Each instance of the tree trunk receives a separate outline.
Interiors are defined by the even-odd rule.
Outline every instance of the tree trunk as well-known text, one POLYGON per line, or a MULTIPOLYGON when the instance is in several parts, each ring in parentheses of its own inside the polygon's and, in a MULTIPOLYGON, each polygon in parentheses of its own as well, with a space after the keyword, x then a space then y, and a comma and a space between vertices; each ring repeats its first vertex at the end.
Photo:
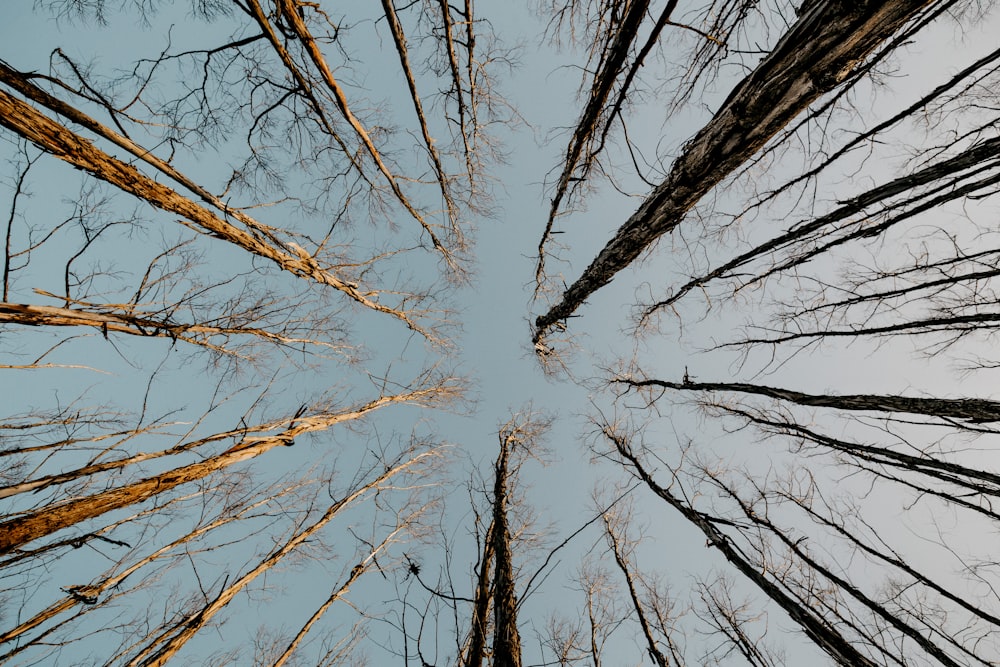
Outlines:
POLYGON ((893 2, 818 2, 800 17, 757 68, 735 87, 718 112, 686 146, 673 165, 666 179, 652 192, 554 306, 536 319, 534 343, 541 343, 549 330, 575 312, 589 296, 605 285, 655 241, 680 223, 687 212, 707 193, 754 154, 813 101, 843 83, 867 56, 928 4, 931 0, 901 0, 893 2))

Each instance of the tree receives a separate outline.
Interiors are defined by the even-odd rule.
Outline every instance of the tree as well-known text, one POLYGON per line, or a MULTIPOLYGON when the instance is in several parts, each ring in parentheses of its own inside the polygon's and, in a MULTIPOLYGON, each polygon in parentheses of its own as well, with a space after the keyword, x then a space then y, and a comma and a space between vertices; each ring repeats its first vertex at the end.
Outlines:
POLYGON ((0 427, 0 661, 12 664, 298 664, 511 665, 692 664, 991 665, 1000 661, 995 533, 999 405, 991 389, 1000 243, 996 230, 998 49, 975 31, 991 24, 993 6, 972 1, 547 0, 535 6, 545 66, 530 61, 502 94, 493 78, 518 60, 506 15, 520 8, 468 0, 364 3, 241 0, 170 3, 45 0, 32 9, 37 18, 121 36, 120 45, 40 33, 0 58, 0 134, 4 141, 4 259, 0 335, 6 404, 0 427), (490 308, 493 329, 522 317, 499 307, 534 275, 532 345, 556 385, 539 386, 497 347, 477 353, 470 314, 490 308), (545 130, 572 114, 541 208, 495 178, 536 178, 537 148, 510 131, 529 95, 548 108, 528 121, 545 130), (611 239, 579 268, 569 240, 587 246, 582 213, 588 204, 610 220, 611 239), (504 247, 475 247, 476 228, 500 210, 504 247), (544 404, 494 424, 510 395, 544 404), (577 107, 558 97, 569 70, 582 72, 577 107), (516 264, 526 232, 541 233, 532 267, 516 264), (553 68, 558 47, 568 67, 536 89, 532 75, 553 68), (625 300, 633 316, 620 322, 601 299, 625 300), (475 282, 485 265, 506 283, 475 282), (560 286, 560 262, 579 277, 560 286))
MULTIPOLYGON (((590 295, 607 283, 662 235, 672 230, 702 197, 751 158, 813 102, 841 86, 854 84, 880 60, 888 56, 909 35, 952 4, 924 2, 852 3, 817 2, 804 4, 795 22, 753 71, 737 84, 708 124, 687 143, 665 179, 620 229, 581 276, 566 291, 561 299, 535 321, 535 343, 542 343, 547 333, 574 313, 590 295)), ((541 245, 540 266, 544 259, 544 248, 567 176, 575 170, 579 150, 571 148, 541 245)), ((593 120, 585 114, 576 132, 590 134, 593 120)), ((620 95, 626 95, 629 81, 627 74, 620 95)), ((666 16, 674 7, 668 4, 666 16)))
MULTIPOLYGON (((733 565, 800 624, 805 633, 840 664, 874 664, 917 657, 950 665, 965 664, 970 659, 987 663, 995 658, 993 638, 998 620, 993 604, 957 592, 967 576, 981 582, 979 555, 961 550, 941 534, 937 542, 962 565, 949 572, 924 572, 913 544, 877 527, 882 519, 870 504, 905 497, 935 513, 946 507, 977 523, 993 514, 990 508, 996 476, 990 471, 956 462, 961 450, 946 450, 947 438, 937 440, 935 451, 922 444, 926 429, 970 430, 977 435, 994 431, 977 425, 995 421, 996 403, 980 399, 932 399, 866 395, 840 396, 807 394, 778 388, 738 383, 679 383, 621 378, 627 388, 761 395, 782 403, 831 408, 842 411, 884 414, 876 428, 892 436, 892 425, 916 427, 912 436, 893 444, 829 436, 823 429, 802 425, 807 421, 778 407, 761 407, 708 399, 702 404, 712 411, 737 418, 767 435, 791 437, 796 456, 813 460, 784 473, 761 475, 718 468, 704 463, 670 472, 675 481, 686 478, 698 494, 712 489, 731 505, 728 509, 696 510, 690 499, 696 492, 686 489, 682 495, 663 486, 645 464, 636 438, 607 422, 602 429, 620 457, 651 490, 704 532, 710 546, 719 548, 733 565), (832 458, 829 468, 848 467, 868 481, 868 491, 853 499, 835 492, 830 483, 812 472, 816 460, 832 458), (883 497, 882 484, 897 490, 883 497), (926 420, 914 421, 901 415, 916 415, 926 420), (870 581, 874 569, 884 578, 870 581)), ((922 534, 924 552, 933 536, 922 534)))
MULTIPOLYGON (((957 363, 968 374, 996 368, 982 344, 991 340, 995 319, 995 234, 982 212, 996 192, 995 108, 986 90, 996 79, 996 52, 980 53, 908 99, 865 109, 870 82, 892 71, 901 45, 949 17, 964 23, 985 9, 966 3, 813 3, 782 14, 788 26, 667 165, 650 168, 665 175, 587 268, 535 321, 534 346, 545 364, 559 356, 554 339, 580 307, 645 252, 657 266, 635 300, 634 332, 645 348, 662 349, 672 321, 680 322, 679 340, 698 341, 707 358, 664 361, 652 355, 625 357, 608 379, 620 396, 613 413, 598 413, 596 452, 612 459, 697 531, 727 564, 726 576, 699 585, 704 594, 695 612, 750 664, 774 664, 774 654, 746 630, 757 613, 731 597, 734 571, 838 664, 993 664, 998 614, 991 557, 971 536, 991 529, 993 469, 995 402, 941 382, 871 392, 864 383, 893 384, 866 371, 863 359, 900 352, 894 342, 908 339, 936 362, 957 363), (684 364, 697 364, 750 377, 715 381, 693 376, 684 364), (758 381, 763 372, 823 386, 805 391, 758 381), (693 404, 704 424, 690 438, 677 435, 693 404), (859 364, 846 373, 818 364, 816 352, 859 364), (874 167, 902 152, 908 159, 896 175, 874 167), (675 233, 663 248, 649 250, 668 232, 675 233), (854 391, 830 391, 830 384, 854 386, 854 391), (919 119, 925 135, 906 127, 919 119), (703 294, 705 307, 691 303, 703 294)), ((624 100, 647 53, 641 31, 656 36, 675 7, 669 2, 660 16, 637 2, 609 21, 591 20, 588 34, 601 58, 564 160, 539 252, 539 277, 564 194, 593 180, 593 167, 609 152, 608 118, 622 125, 622 147, 634 157, 643 147, 629 132, 621 105, 606 102, 612 89, 624 100), (643 17, 644 27, 627 26, 630 8, 643 17), (593 99, 606 117, 590 112, 593 99)), ((604 17, 605 5, 580 3, 572 8, 604 17)), ((621 189, 625 176, 606 167, 605 174, 621 189)), ((691 90, 680 83, 667 89, 682 100, 691 90)))
POLYGON ((410 104, 408 115, 373 107, 364 89, 341 79, 355 54, 346 45, 354 19, 334 17, 316 3, 250 1, 161 8, 138 1, 111 12, 102 2, 38 3, 38 17, 55 16, 66 26, 168 25, 191 11, 185 32, 158 32, 134 57, 107 70, 56 47, 46 69, 23 53, 8 52, 0 64, 0 96, 8 169, 1 326, 8 380, 34 388, 8 402, 2 424, 4 517, 1 522, 3 659, 76 662, 89 654, 124 664, 163 664, 181 650, 212 662, 212 648, 197 639, 227 619, 225 611, 289 581, 288 570, 339 581, 297 631, 251 651, 224 646, 217 659, 285 664, 294 653, 339 661, 351 652, 321 638, 349 617, 347 604, 316 640, 324 613, 365 580, 398 564, 400 545, 420 534, 445 453, 438 437, 405 421, 370 416, 392 406, 440 409, 462 400, 463 384, 445 362, 455 328, 449 321, 446 284, 461 285, 469 268, 469 219, 490 205, 484 170, 494 157, 489 128, 504 112, 491 88, 489 27, 464 6, 383 3, 378 31, 391 39, 410 104), (364 347, 366 320, 386 320, 385 349, 364 347), (402 363, 413 333, 427 346, 402 363), (56 392, 40 405, 32 394, 46 386, 56 392), (78 393, 80 373, 98 378, 78 393))
MULTIPOLYGON (((482 479, 476 473, 468 487, 470 502, 472 525, 467 528, 475 540, 475 559, 446 558, 436 579, 431 579, 416 556, 406 555, 409 565, 400 585, 404 609, 416 609, 417 629, 410 628, 404 613, 399 628, 404 644, 402 655, 407 657, 414 651, 422 664, 429 664, 423 644, 438 642, 441 635, 454 641, 455 650, 446 660, 467 667, 480 667, 485 664, 516 667, 522 664, 522 644, 518 616, 522 601, 546 563, 532 576, 524 575, 527 565, 526 553, 536 550, 539 541, 530 511, 519 487, 522 466, 532 459, 541 460, 545 452, 541 443, 550 421, 528 408, 513 415, 498 427, 498 453, 492 465, 492 479, 482 479), (411 601, 413 589, 427 598, 425 603, 411 601), (454 561, 463 573, 456 573, 448 569, 454 561), (462 581, 464 575, 469 577, 468 583, 462 581)), ((435 536, 434 549, 444 547, 449 553, 462 549, 449 541, 447 529, 435 536)), ((450 525, 452 521, 442 521, 443 526, 450 525)))

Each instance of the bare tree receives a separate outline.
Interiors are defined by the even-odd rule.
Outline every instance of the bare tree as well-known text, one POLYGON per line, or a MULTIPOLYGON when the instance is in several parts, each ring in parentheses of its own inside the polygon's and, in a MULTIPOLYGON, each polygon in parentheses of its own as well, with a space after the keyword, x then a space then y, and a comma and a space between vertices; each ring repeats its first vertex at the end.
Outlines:
POLYGON ((685 664, 682 654, 683 650, 676 639, 672 624, 670 600, 651 579, 652 575, 637 572, 629 551, 635 547, 636 541, 625 533, 625 526, 631 518, 627 513, 616 512, 603 515, 608 545, 616 565, 624 580, 635 618, 645 642, 646 654, 659 667, 666 667, 671 664, 681 666, 685 664))
POLYGON ((357 642, 338 642, 338 626, 365 626, 369 595, 349 596, 398 566, 401 546, 421 533, 445 456, 423 413, 460 402, 465 388, 445 357, 452 344, 451 294, 471 268, 472 217, 489 209, 488 167, 498 155, 490 125, 505 122, 506 106, 493 89, 493 72, 507 60, 471 3, 383 5, 370 16, 336 17, 317 2, 194 2, 171 8, 137 1, 114 8, 87 1, 37 3, 37 20, 98 27, 124 21, 145 32, 140 49, 106 68, 86 55, 88 29, 72 50, 57 43, 41 62, 11 51, 0 62, 0 131, 5 139, 3 296, 0 300, 4 387, 25 386, 24 396, 5 395, 0 493, 0 660, 79 662, 85 655, 135 665, 204 660, 220 665, 252 659, 238 638, 216 651, 200 638, 256 605, 253 600, 298 586, 294 571, 333 582, 311 610, 293 612, 297 633, 260 617, 274 644, 255 658, 273 664, 351 660, 357 642), (370 30, 397 47, 399 79, 374 90, 359 85, 352 69, 371 44, 370 30), (366 345, 366 322, 384 321, 384 340, 366 345), (397 85, 408 91, 411 106, 393 108, 397 85), (190 32, 171 28, 186 11, 190 32))
POLYGON ((951 3, 897 2, 848 7, 833 3, 811 3, 750 75, 737 84, 707 125, 688 142, 666 177, 580 276, 548 311, 536 318, 534 340, 544 350, 544 337, 573 314, 592 293, 601 288, 662 235, 674 229, 703 196, 746 162, 813 102, 845 83, 854 82, 901 42, 899 31, 909 32, 951 3))
MULTIPOLYGON (((520 617, 523 601, 533 592, 537 577, 549 570, 549 558, 539 558, 537 554, 546 552, 545 541, 537 533, 535 516, 520 485, 524 463, 545 457, 542 439, 549 427, 549 420, 528 409, 513 415, 498 428, 497 454, 486 476, 475 473, 469 488, 469 511, 461 514, 472 523, 467 528, 474 541, 469 558, 457 557, 468 548, 448 538, 455 529, 451 521, 443 522, 427 549, 431 557, 425 561, 416 553, 407 554, 408 563, 399 586, 406 613, 401 615, 399 632, 405 645, 397 651, 406 659, 423 665, 443 661, 466 667, 489 665, 523 665, 524 642, 520 617), (432 556, 443 549, 447 555, 442 560, 432 556)), ((441 505, 446 507, 460 498, 455 494, 441 505)))
MULTIPOLYGON (((843 664, 877 664, 922 656, 941 664, 987 664, 996 658, 992 640, 999 620, 995 601, 959 591, 965 586, 989 585, 988 556, 975 547, 960 546, 941 526, 935 534, 924 532, 917 543, 884 528, 878 504, 900 504, 904 513, 918 506, 934 517, 941 511, 963 515, 958 525, 987 524, 995 520, 991 500, 998 480, 990 469, 963 455, 968 440, 994 437, 995 402, 983 399, 922 398, 893 395, 818 395, 750 383, 675 382, 621 377, 618 383, 645 396, 647 407, 668 402, 667 393, 694 394, 707 414, 735 419, 772 439, 787 439, 797 462, 783 473, 721 468, 707 463, 685 464, 671 471, 674 483, 688 478, 692 488, 682 496, 661 485, 647 467, 636 438, 605 422, 604 432, 623 462, 657 494, 705 532, 708 546, 718 547, 733 564, 804 628, 812 639, 843 664), (833 471, 842 466, 856 471, 860 494, 854 497, 836 489, 817 465, 825 460, 833 471), (718 495, 730 509, 696 509, 688 498, 693 493, 718 495), (928 570, 918 553, 931 550, 951 565, 928 570), (845 642, 868 653, 867 657, 841 655, 845 642), (815 633, 819 630, 847 632, 834 642, 815 633), (825 413, 802 415, 802 406, 825 413)), ((733 644, 746 653, 749 648, 737 623, 727 623, 733 644)), ((720 612, 715 595, 710 598, 716 622, 733 616, 720 612)))
MULTIPOLYGON (((689 51, 681 51, 687 60, 683 69, 672 75, 680 82, 667 106, 676 109, 688 99, 699 80, 711 76, 728 44, 743 27, 753 10, 753 3, 742 0, 713 2, 697 9, 697 14, 684 23, 675 20, 679 2, 669 0, 655 13, 652 2, 550 2, 543 5, 544 18, 549 20, 548 30, 557 42, 563 35, 584 48, 587 62, 584 69, 590 79, 584 107, 572 134, 550 204, 548 219, 539 245, 536 269, 536 296, 545 286, 545 262, 556 219, 564 212, 563 200, 567 200, 598 171, 611 178, 616 178, 610 170, 600 170, 599 165, 616 123, 625 128, 625 111, 641 80, 640 73, 666 40, 677 41, 677 32, 683 30, 695 35, 697 42, 689 51), (645 25, 654 17, 652 26, 645 25)), ((669 69, 667 58, 660 58, 656 69, 669 69)), ((585 78, 581 92, 588 86, 585 78)))
MULTIPOLYGON (((534 348, 545 363, 553 359, 555 337, 585 302, 657 243, 637 294, 620 364, 609 376, 615 409, 597 414, 598 457, 611 460, 703 537, 706 566, 697 575, 689 618, 680 626, 708 639, 692 648, 703 662, 741 660, 757 665, 783 664, 783 650, 759 629, 791 620, 812 645, 838 664, 991 664, 996 661, 997 602, 995 565, 976 535, 994 531, 996 403, 981 379, 995 367, 997 238, 989 210, 996 197, 996 51, 987 46, 901 98, 877 107, 881 87, 892 90, 901 46, 935 25, 968 29, 991 8, 979 3, 811 3, 759 9, 786 25, 766 48, 717 56, 748 71, 715 104, 703 93, 714 114, 663 168, 642 204, 572 284, 535 322, 534 348), (924 366, 905 366, 915 347, 924 366), (957 364, 964 376, 958 383, 949 374, 957 364)), ((585 32, 600 56, 587 75, 596 109, 619 118, 618 147, 632 158, 640 180, 660 167, 639 165, 639 148, 610 92, 634 85, 627 58, 641 59, 643 36, 660 28, 655 11, 645 5, 627 26, 629 4, 603 14, 593 5, 565 3, 555 22, 565 35, 572 18, 589 17, 585 32)), ((566 152, 539 252, 539 286, 547 246, 567 194, 589 182, 610 136, 586 106, 566 152)), ((621 558, 618 569, 632 578, 654 571, 621 558)), ((605 174, 614 185, 628 180, 607 159, 605 174)), ((561 646, 580 647, 578 631, 564 631, 561 646)), ((676 81, 666 99, 691 93, 676 81)), ((651 649, 652 661, 664 664, 666 653, 651 649)), ((648 624, 632 636, 649 640, 648 624)), ((669 545, 671 526, 658 539, 669 545)))
MULTIPOLYGON (((536 302, 554 294, 560 237, 601 184, 643 201, 590 263, 533 322, 534 351, 587 379, 595 504, 555 517, 531 495, 528 462, 549 457, 541 442, 552 421, 528 409, 501 422, 482 461, 476 440, 449 447, 430 414, 463 403, 467 383, 454 368, 463 294, 476 267, 474 223, 492 211, 491 169, 507 148, 493 130, 518 118, 493 79, 515 59, 492 32, 491 12, 509 10, 465 0, 337 4, 296 0, 197 0, 185 3, 43 0, 32 9, 37 19, 88 28, 70 48, 39 32, 48 57, 12 51, 0 57, 4 258, 0 354, 5 400, 0 433, 0 662, 15 664, 365 664, 494 666, 650 663, 662 667, 691 664, 990 665, 1000 663, 1000 573, 990 538, 997 528, 999 403, 992 393, 1000 252, 994 206, 998 189, 1000 50, 975 43, 945 74, 918 75, 914 91, 895 87, 915 43, 974 27, 992 4, 963 1, 546 0, 535 5, 542 40, 578 55, 580 102, 550 178, 534 272, 536 302), (585 302, 647 254, 649 270, 612 345, 618 359, 584 371, 558 355, 559 338, 585 302), (702 114, 690 138, 634 132, 648 102, 661 126, 702 114), (124 25, 143 34, 106 65, 96 42, 124 25), (915 353, 927 373, 894 360, 915 353)), ((542 465, 549 493, 577 483, 542 465)))

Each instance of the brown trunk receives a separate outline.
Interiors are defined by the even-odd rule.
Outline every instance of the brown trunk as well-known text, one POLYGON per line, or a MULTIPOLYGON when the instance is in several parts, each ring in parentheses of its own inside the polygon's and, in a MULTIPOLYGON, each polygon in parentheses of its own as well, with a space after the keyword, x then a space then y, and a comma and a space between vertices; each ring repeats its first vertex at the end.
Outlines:
POLYGON ((239 210, 229 206, 166 162, 158 158, 149 151, 79 110, 54 97, 31 83, 31 76, 8 67, 5 63, 0 62, 0 80, 32 100, 78 124, 124 149, 137 158, 145 162, 197 195, 204 201, 226 215, 231 216, 255 231, 269 236, 272 240, 276 240, 271 234, 272 228, 262 224, 239 210))
POLYGON ((65 588, 71 594, 49 606, 30 619, 21 623, 16 627, 0 635, 0 644, 12 640, 52 618, 82 603, 82 595, 96 602, 100 595, 117 587, 133 574, 145 566, 156 561, 178 547, 192 542, 215 529, 238 520, 249 511, 271 502, 282 496, 284 492, 278 492, 246 507, 236 514, 219 518, 158 549, 117 573, 101 579, 90 585, 65 588))
POLYGON ((501 439, 501 452, 496 463, 493 504, 493 548, 496 560, 496 576, 494 584, 494 620, 493 667, 521 667, 521 650, 520 639, 517 627, 517 602, 512 561, 511 538, 507 519, 508 475, 508 466, 511 450, 515 443, 513 436, 508 436, 501 439))
POLYGON ((251 459, 273 448, 287 444, 299 435, 328 428, 342 422, 357 419, 372 411, 393 403, 420 400, 433 391, 428 389, 395 396, 382 397, 357 409, 337 414, 330 414, 299 418, 279 435, 249 437, 223 453, 203 461, 178 468, 131 484, 28 513, 0 524, 0 554, 8 553, 31 541, 108 512, 141 502, 181 485, 200 479, 234 464, 251 459))
POLYGON ((15 324, 27 326, 86 326, 101 330, 106 337, 111 332, 139 336, 167 338, 200 346, 221 354, 231 355, 236 353, 232 349, 210 342, 211 337, 241 335, 254 336, 282 344, 310 343, 315 341, 287 336, 260 328, 235 326, 223 327, 194 323, 188 324, 178 323, 141 314, 115 311, 112 306, 99 305, 86 308, 71 308, 0 302, 0 324, 15 324))
POLYGON ((931 0, 900 0, 893 2, 818 2, 802 15, 755 70, 736 87, 709 123, 688 143, 664 180, 619 230, 580 277, 547 312, 536 319, 534 342, 541 343, 546 333, 577 310, 589 296, 606 284, 661 236, 672 230, 701 198, 763 146, 812 102, 844 82, 867 56, 921 10, 931 0))
POLYGON ((424 146, 432 162, 442 197, 445 203, 452 230, 456 237, 457 247, 462 247, 458 222, 459 210, 452 196, 449 185, 449 179, 445 172, 435 140, 431 135, 426 114, 417 89, 414 73, 410 61, 405 35, 394 6, 394 0, 382 0, 383 10, 393 37, 400 62, 400 67, 404 75, 424 142, 424 146))
MULTIPOLYGON (((37 492, 50 486, 66 483, 99 473, 122 469, 132 465, 189 451, 213 443, 233 438, 244 438, 248 435, 256 433, 264 433, 281 428, 290 423, 288 419, 256 425, 252 428, 247 427, 213 434, 207 437, 185 442, 164 450, 138 453, 134 455, 109 461, 94 463, 61 473, 36 478, 0 488, 0 499, 29 492, 37 492)), ((127 434, 130 439, 138 436, 142 431, 127 434)))
MULTIPOLYGON (((427 233, 435 249, 439 250, 450 267, 457 269, 458 267, 450 251, 441 242, 431 226, 403 192, 397 180, 383 160, 382 156, 365 128, 349 107, 345 93, 335 78, 315 39, 300 14, 297 0, 274 0, 283 16, 302 43, 305 50, 320 73, 327 87, 333 95, 337 106, 343 117, 352 127, 393 192, 399 202, 427 233)), ((257 7, 256 0, 251 5, 257 7)))
MULTIPOLYGON (((192 614, 156 638, 142 651, 127 663, 128 667, 162 667, 203 627, 243 589, 258 577, 271 569, 309 538, 325 526, 345 507, 370 490, 378 487, 387 480, 435 453, 425 452, 391 468, 374 480, 362 486, 329 507, 321 518, 305 529, 297 533, 283 545, 270 554, 253 569, 223 591, 214 599, 197 612, 192 614)), ((343 590, 363 573, 365 564, 357 564, 343 590)))
POLYGON ((494 558, 494 536, 495 524, 491 522, 484 539, 483 549, 474 597, 472 625, 466 655, 462 663, 466 667, 481 667, 486 653, 486 645, 490 606, 491 569, 494 558))
POLYGON ((0 91, 0 124, 33 143, 41 149, 147 202, 153 206, 182 217, 188 226, 234 244, 254 254, 272 261, 293 274, 337 289, 355 301, 369 308, 392 315, 405 322, 411 329, 429 337, 405 312, 388 307, 370 299, 368 295, 352 283, 346 282, 320 266, 314 258, 292 246, 290 251, 265 242, 257 236, 242 230, 186 197, 146 176, 133 166, 119 160, 95 147, 92 143, 23 102, 0 91))
MULTIPOLYGON (((408 524, 404 523, 395 529, 360 562, 354 566, 345 582, 332 592, 326 601, 315 611, 301 628, 279 657, 272 663, 271 667, 282 667, 288 660, 300 644, 308 632, 325 613, 333 603, 341 599, 349 592, 350 588, 375 562, 376 555, 387 547, 408 524)), ((404 465, 409 465, 417 459, 404 465)))

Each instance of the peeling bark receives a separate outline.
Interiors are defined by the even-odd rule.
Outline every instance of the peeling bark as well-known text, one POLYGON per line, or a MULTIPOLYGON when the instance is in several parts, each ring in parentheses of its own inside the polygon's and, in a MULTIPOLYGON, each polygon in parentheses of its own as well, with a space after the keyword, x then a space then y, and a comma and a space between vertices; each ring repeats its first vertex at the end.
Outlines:
POLYGON ((198 480, 231 466, 254 458, 274 448, 286 445, 299 435, 327 429, 337 424, 357 419, 379 408, 398 403, 417 402, 432 396, 435 390, 430 389, 379 398, 358 408, 340 413, 298 417, 278 435, 246 437, 224 452, 203 461, 174 469, 127 485, 29 512, 0 524, 0 554, 6 554, 31 541, 108 512, 148 500, 178 486, 198 480))
POLYGON ((212 336, 244 335, 253 336, 283 344, 322 344, 309 339, 290 337, 261 328, 251 327, 220 327, 197 323, 181 324, 147 315, 113 311, 109 308, 100 306, 94 309, 70 308, 0 302, 0 324, 13 324, 44 327, 83 326, 98 329, 106 336, 110 332, 147 337, 169 338, 174 341, 182 341, 226 355, 239 354, 223 345, 210 342, 212 336))
POLYGON ((536 319, 533 341, 545 350, 544 337, 577 310, 589 296, 608 283, 662 235, 674 229, 701 198, 760 149, 808 105, 846 80, 869 54, 927 6, 932 0, 902 0, 870 3, 815 2, 784 35, 771 52, 750 75, 738 84, 709 123, 687 144, 663 182, 646 199, 642 206, 629 218, 589 266, 550 309, 536 319))
POLYGON ((198 231, 226 241, 277 264, 282 269, 302 278, 332 287, 365 307, 394 316, 406 323, 409 328, 431 339, 432 335, 415 321, 409 313, 382 304, 370 298, 370 293, 362 291, 359 287, 338 277, 306 253, 275 246, 248 232, 242 230, 170 188, 147 177, 135 168, 98 149, 91 142, 37 111, 23 102, 0 91, 0 124, 29 140, 41 149, 70 164, 137 197, 155 207, 182 216, 182 223, 198 231))
POLYGON ((521 667, 521 646, 517 623, 517 600, 514 576, 512 547, 507 515, 508 509, 508 499, 509 467, 511 452, 517 441, 513 434, 508 433, 501 436, 501 452, 496 462, 493 495, 493 550, 496 561, 496 571, 494 583, 494 629, 492 667, 521 667))

